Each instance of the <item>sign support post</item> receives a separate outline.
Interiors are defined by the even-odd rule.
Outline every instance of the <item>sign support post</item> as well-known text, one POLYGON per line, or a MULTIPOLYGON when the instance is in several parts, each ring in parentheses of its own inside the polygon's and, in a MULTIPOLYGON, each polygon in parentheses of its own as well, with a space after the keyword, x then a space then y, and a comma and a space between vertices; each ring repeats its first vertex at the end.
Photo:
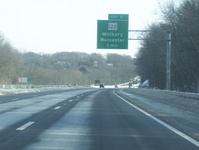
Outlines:
POLYGON ((166 80, 166 86, 167 90, 171 90, 171 33, 172 32, 168 31, 166 33, 166 43, 167 53, 166 58, 167 56, 166 62, 167 74, 166 78, 167 82, 166 80))

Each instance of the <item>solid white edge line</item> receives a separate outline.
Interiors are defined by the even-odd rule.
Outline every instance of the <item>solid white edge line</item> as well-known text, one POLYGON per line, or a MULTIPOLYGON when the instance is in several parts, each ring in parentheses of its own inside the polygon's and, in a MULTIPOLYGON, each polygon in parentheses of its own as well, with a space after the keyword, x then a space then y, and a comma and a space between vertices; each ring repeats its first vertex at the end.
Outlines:
POLYGON ((16 129, 17 130, 21 131, 25 129, 35 123, 34 121, 31 121, 27 123, 16 129))
POLYGON ((141 112, 146 115, 149 116, 149 117, 162 125, 175 133, 185 139, 198 147, 199 147, 199 142, 196 140, 187 135, 173 127, 157 118, 143 110, 129 102, 117 94, 116 95, 115 91, 112 92, 119 98, 125 102, 141 112))

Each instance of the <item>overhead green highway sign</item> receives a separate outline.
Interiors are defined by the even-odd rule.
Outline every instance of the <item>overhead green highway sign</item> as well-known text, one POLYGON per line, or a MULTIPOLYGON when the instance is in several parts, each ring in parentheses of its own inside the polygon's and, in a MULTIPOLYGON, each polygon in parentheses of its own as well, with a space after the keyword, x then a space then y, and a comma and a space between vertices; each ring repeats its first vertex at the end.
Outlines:
POLYGON ((97 48, 100 49, 128 49, 128 21, 114 20, 98 20, 97 25, 97 48))

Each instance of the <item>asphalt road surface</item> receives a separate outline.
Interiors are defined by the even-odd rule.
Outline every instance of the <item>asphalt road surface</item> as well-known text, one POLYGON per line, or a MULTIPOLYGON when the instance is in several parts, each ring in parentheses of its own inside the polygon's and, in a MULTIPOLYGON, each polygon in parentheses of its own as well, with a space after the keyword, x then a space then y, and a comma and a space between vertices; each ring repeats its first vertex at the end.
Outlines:
POLYGON ((18 95, 6 96, 0 97, 0 150, 199 150, 199 133, 198 124, 199 120, 197 114, 187 112, 178 108, 139 97, 128 91, 119 89, 84 89, 82 90, 76 90, 44 94, 37 96, 32 95, 26 96, 18 95))

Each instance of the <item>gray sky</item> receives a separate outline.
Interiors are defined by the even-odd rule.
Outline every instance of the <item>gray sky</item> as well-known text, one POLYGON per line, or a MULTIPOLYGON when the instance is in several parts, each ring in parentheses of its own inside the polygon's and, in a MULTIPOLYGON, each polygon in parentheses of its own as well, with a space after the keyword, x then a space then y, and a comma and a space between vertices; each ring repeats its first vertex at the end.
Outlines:
POLYGON ((126 54, 134 56, 137 51, 138 46, 138 42, 134 41, 129 41, 129 50, 102 50, 96 48, 97 34, 97 20, 108 20, 108 14, 129 14, 129 30, 135 30, 144 29, 149 24, 157 20, 157 14, 155 13, 158 9, 158 0, 0 0, 0 17, 1 21, 0 26, 0 32, 4 34, 7 39, 11 42, 13 46, 23 52, 26 51, 26 52, 30 51, 38 53, 52 53, 66 51, 77 51, 90 53, 94 52, 103 54, 110 53, 126 54))

